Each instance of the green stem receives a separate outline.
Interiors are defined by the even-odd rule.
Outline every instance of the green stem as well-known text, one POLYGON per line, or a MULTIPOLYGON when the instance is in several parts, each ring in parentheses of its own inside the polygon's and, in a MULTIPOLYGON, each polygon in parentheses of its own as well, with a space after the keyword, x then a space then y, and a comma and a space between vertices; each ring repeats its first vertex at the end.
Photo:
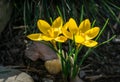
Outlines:
POLYGON ((74 63, 72 73, 72 78, 76 78, 75 77, 79 69, 78 68, 77 63, 77 59, 78 55, 81 50, 83 46, 80 46, 80 48, 77 48, 74 55, 75 55, 74 58, 74 63))
POLYGON ((63 18, 62 12, 61 12, 59 7, 57 5, 57 10, 60 16, 63 18))
POLYGON ((82 5, 81 11, 80 22, 81 23, 83 19, 84 13, 84 6, 82 5))
POLYGON ((97 41, 105 29, 108 23, 109 19, 107 19, 103 27, 98 35, 95 40, 97 41))
POLYGON ((58 55, 59 53, 59 59, 60 57, 62 67, 62 71, 64 75, 64 77, 67 77, 68 73, 67 67, 66 64, 67 66, 67 61, 64 55, 67 55, 63 52, 62 51, 62 44, 60 43, 58 43, 59 50, 58 55))
POLYGON ((100 46, 109 42, 115 38, 117 36, 115 35, 113 36, 109 39, 99 44, 98 46, 94 47, 95 48, 96 48, 100 46))

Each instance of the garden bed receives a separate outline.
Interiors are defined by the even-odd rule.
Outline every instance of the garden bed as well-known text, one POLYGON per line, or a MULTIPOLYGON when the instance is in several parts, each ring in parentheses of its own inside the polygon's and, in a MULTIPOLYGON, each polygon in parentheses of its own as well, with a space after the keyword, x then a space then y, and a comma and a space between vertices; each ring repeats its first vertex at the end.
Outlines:
MULTIPOLYGON (((25 52, 26 46, 28 43, 28 41, 25 35, 23 34, 24 30, 24 29, 19 28, 17 29, 13 29, 13 27, 8 27, 2 32, 0 40, 0 65, 5 66, 10 66, 13 68, 18 69, 27 73, 31 75, 35 81, 36 82, 44 82, 44 79, 53 80, 55 81, 53 82, 61 82, 61 77, 62 79, 61 74, 56 75, 52 75, 47 72, 44 66, 44 61, 40 60, 40 59, 34 62, 29 59, 25 56, 25 52), (58 81, 59 79, 60 81, 58 81)), ((91 54, 87 59, 82 66, 80 74, 80 76, 84 81, 89 82, 119 82, 120 78, 120 54, 120 48, 119 50, 120 45, 117 43, 110 43, 106 45, 101 46, 98 50, 97 48, 97 52, 100 52, 98 56, 91 54)))

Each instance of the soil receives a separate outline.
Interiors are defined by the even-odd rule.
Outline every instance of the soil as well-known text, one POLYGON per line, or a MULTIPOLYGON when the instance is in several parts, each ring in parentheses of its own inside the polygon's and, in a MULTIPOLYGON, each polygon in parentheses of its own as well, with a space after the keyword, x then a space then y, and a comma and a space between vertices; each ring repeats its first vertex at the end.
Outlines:
MULTIPOLYGON (((25 56, 25 52, 26 46, 28 43, 28 41, 25 34, 24 33, 24 28, 15 28, 11 25, 7 25, 7 26, 1 34, 0 39, 0 65, 3 66, 10 66, 11 68, 18 69, 27 73, 31 75, 33 78, 35 82, 44 82, 46 81, 42 81, 46 78, 54 80, 54 82, 61 82, 61 74, 56 75, 52 75, 47 72, 44 66, 44 61, 40 60, 35 61, 31 61, 30 59, 25 56)), ((82 66, 81 70, 79 75, 81 79, 82 79, 86 82, 119 82, 120 78, 120 44, 118 43, 109 43, 106 45, 104 45, 100 47, 92 54, 88 57, 82 66)))

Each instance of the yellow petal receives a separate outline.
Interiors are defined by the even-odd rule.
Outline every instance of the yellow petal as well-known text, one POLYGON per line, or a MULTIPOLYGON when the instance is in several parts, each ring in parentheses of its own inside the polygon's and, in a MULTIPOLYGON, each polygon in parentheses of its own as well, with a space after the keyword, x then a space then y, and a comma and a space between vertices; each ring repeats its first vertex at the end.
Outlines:
POLYGON ((50 41, 54 39, 55 38, 42 34, 41 36, 42 40, 46 41, 50 41))
POLYGON ((72 18, 70 18, 69 21, 69 31, 73 34, 75 34, 78 30, 77 24, 76 23, 74 19, 72 18))
POLYGON ((92 40, 87 40, 89 41, 86 41, 82 44, 88 47, 95 47, 98 43, 97 42, 92 40))
POLYGON ((67 38, 63 36, 60 36, 54 39, 58 42, 64 42, 68 39, 67 38))
POLYGON ((61 34, 61 29, 53 28, 54 36, 55 37, 56 37, 61 34))
POLYGON ((79 28, 83 33, 90 29, 91 25, 89 19, 85 19, 87 20, 82 21, 79 26, 79 28))
POLYGON ((81 36, 79 35, 75 35, 75 41, 76 43, 80 43, 84 42, 85 39, 81 36))
POLYGON ((52 24, 52 27, 56 28, 60 28, 63 24, 63 21, 61 17, 57 17, 52 24))
POLYGON ((50 25, 44 20, 38 20, 37 25, 39 29, 42 33, 47 34, 47 30, 50 29, 50 25))
POLYGON ((68 22, 63 26, 62 31, 63 35, 68 38, 71 39, 73 39, 73 34, 71 33, 67 30, 69 25, 68 26, 69 23, 68 22))
POLYGON ((86 40, 89 40, 94 38, 98 35, 100 28, 99 27, 95 27, 85 32, 86 36, 86 40))
POLYGON ((37 34, 33 34, 27 35, 28 38, 35 41, 39 41, 42 40, 41 35, 40 33, 35 33, 37 34))
POLYGON ((55 37, 59 36, 60 33, 58 29, 54 28, 50 28, 48 31, 47 37, 48 36, 53 38, 57 38, 55 37))

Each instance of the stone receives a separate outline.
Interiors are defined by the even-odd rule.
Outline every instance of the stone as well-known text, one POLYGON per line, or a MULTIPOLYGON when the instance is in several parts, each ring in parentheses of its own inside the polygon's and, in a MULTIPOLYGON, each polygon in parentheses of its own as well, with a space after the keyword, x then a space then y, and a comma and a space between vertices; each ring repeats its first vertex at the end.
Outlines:
POLYGON ((25 51, 25 55, 30 59, 33 61, 37 61, 35 60, 40 59, 44 61, 55 59, 59 58, 57 56, 57 55, 54 50, 53 50, 47 45, 41 42, 33 42, 33 44, 31 44, 28 46, 27 47, 25 51))
POLYGON ((79 74, 80 78, 84 78, 86 75, 85 71, 81 70, 80 70, 79 74))
POLYGON ((70 82, 85 82, 83 80, 78 77, 80 76, 76 76, 75 78, 70 80, 70 82))
POLYGON ((45 62, 45 67, 50 74, 57 74, 62 70, 61 63, 59 59, 52 59, 54 60, 49 60, 45 62))
POLYGON ((43 78, 42 81, 45 82, 55 82, 51 79, 47 78, 43 78))
POLYGON ((0 82, 34 82, 31 76, 30 77, 27 73, 19 71, 20 70, 12 69, 5 67, 0 66, 0 82))

